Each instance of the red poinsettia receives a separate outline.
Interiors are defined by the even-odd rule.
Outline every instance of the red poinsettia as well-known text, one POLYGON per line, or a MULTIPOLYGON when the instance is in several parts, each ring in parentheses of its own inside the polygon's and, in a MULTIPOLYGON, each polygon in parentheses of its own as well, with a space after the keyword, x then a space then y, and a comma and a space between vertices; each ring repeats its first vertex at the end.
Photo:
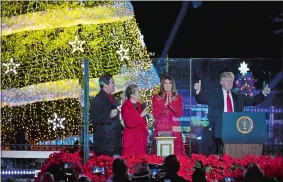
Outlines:
POLYGON ((142 162, 156 164, 162 164, 163 158, 159 156, 153 155, 141 155, 137 156, 133 155, 129 155, 125 156, 121 156, 122 159, 124 159, 128 168, 130 174, 131 172, 131 175, 134 171, 135 166, 139 163, 142 162))
POLYGON ((92 155, 94 156, 90 157, 86 164, 83 165, 84 174, 94 181, 105 181, 105 180, 110 178, 112 174, 112 165, 114 158, 107 156, 98 156, 92 155), (93 173, 93 168, 95 167, 104 168, 104 173, 93 173))
POLYGON ((64 151, 59 151, 61 152, 56 152, 50 155, 48 159, 46 159, 45 164, 45 165, 41 167, 41 171, 38 175, 38 178, 36 178, 36 181, 39 181, 41 175, 48 170, 48 168, 54 165, 56 165, 62 163, 73 163, 73 167, 75 171, 79 174, 83 172, 82 169, 82 160, 78 152, 72 153, 71 153, 64 151))
MULTIPOLYGON (((181 167, 178 173, 179 175, 188 180, 191 181, 193 172, 194 172, 195 168, 204 168, 206 172, 206 177, 208 181, 212 181, 223 180, 224 177, 242 178, 243 174, 243 170, 246 169, 251 162, 258 164, 264 172, 266 176, 275 177, 280 180, 282 176, 282 167, 283 157, 277 157, 273 158, 269 156, 262 156, 258 157, 254 156, 247 156, 240 159, 234 159, 228 155, 224 155, 220 157, 212 155, 207 157, 202 155, 197 154, 193 154, 190 158, 183 156, 177 156, 180 162, 181 167)), ((46 164, 41 168, 41 172, 39 176, 48 169, 51 165, 58 164, 62 162, 70 162, 74 164, 74 168, 79 174, 83 173, 87 176, 94 182, 101 182, 107 179, 111 178, 112 172, 112 165, 114 158, 107 156, 98 156, 98 157, 94 155, 90 157, 86 164, 82 165, 82 159, 78 153, 70 153, 62 151, 62 152, 52 154, 46 161, 46 164), (92 170, 94 166, 95 167, 103 167, 105 171, 102 173, 98 173, 94 174, 92 170)), ((138 163, 142 162, 156 164, 162 164, 164 158, 154 155, 141 155, 139 156, 130 155, 126 156, 121 156, 125 161, 130 173, 134 173, 134 168, 138 163)))

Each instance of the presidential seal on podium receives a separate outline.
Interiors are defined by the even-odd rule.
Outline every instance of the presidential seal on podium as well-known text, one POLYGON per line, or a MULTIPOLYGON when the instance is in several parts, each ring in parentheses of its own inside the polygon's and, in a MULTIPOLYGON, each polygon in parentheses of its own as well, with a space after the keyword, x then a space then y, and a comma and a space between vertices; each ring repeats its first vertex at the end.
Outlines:
POLYGON ((254 125, 253 121, 250 117, 246 116, 242 116, 237 120, 236 125, 237 129, 240 133, 245 134, 249 134, 253 129, 254 125))

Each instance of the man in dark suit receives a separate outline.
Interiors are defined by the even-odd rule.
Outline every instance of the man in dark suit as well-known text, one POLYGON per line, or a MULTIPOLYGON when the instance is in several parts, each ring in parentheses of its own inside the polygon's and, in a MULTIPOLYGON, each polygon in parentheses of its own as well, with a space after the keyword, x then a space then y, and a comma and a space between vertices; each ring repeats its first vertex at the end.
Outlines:
POLYGON ((121 140, 122 126, 120 122, 119 111, 118 111, 116 102, 111 94, 115 91, 115 84, 113 79, 110 74, 105 74, 99 78, 99 82, 101 90, 90 102, 90 114, 91 120, 93 124, 94 130, 94 148, 96 155, 107 155, 111 156, 116 155, 120 155, 121 145, 121 140))
POLYGON ((221 121, 223 112, 242 112, 245 106, 254 106, 262 102, 266 99, 267 95, 270 94, 270 89, 267 84, 262 92, 253 97, 238 93, 232 90, 234 81, 234 74, 231 72, 225 72, 220 75, 220 83, 223 89, 213 89, 207 92, 201 90, 201 81, 195 83, 194 88, 196 91, 196 95, 195 97, 198 104, 208 104, 208 112, 209 126, 205 127, 203 131, 202 138, 200 144, 200 153, 204 155, 215 154, 219 153, 219 145, 221 145, 221 139, 214 138, 214 132, 215 124, 221 121))

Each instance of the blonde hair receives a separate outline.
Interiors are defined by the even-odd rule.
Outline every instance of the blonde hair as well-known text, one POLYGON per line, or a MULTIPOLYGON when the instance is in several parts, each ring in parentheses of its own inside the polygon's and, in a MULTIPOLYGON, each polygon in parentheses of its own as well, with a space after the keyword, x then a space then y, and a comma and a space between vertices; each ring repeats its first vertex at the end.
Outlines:
POLYGON ((234 80, 235 77, 233 73, 231 72, 225 72, 221 73, 220 77, 220 81, 224 78, 232 78, 234 80))

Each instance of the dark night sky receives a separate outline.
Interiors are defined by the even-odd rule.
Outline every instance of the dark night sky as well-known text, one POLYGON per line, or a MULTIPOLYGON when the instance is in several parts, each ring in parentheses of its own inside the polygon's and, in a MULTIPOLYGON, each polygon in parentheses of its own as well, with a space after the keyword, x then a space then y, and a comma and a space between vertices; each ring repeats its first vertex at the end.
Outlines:
MULTIPOLYGON (((282 2, 209 2, 205 1, 200 8, 194 9, 191 4, 169 52, 169 57, 183 58, 198 57, 245 57, 256 58, 260 57, 271 58, 282 58, 282 36, 272 34, 272 30, 274 30, 275 26, 269 17, 270 11, 272 14, 282 12, 282 2)), ((157 54, 161 54, 163 48, 178 15, 182 2, 143 2, 133 1, 132 4, 134 8, 136 18, 142 33, 149 52, 154 52, 157 54)), ((282 65, 282 62, 277 65, 282 65)))

